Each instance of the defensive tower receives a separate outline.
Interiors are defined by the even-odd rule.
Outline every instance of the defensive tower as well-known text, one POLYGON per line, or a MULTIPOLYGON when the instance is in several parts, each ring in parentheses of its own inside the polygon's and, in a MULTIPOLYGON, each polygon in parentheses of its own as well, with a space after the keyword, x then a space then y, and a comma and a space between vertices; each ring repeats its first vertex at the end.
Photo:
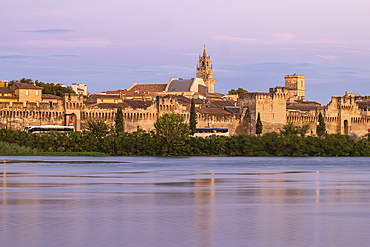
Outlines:
POLYGON ((292 74, 294 75, 286 75, 285 78, 285 87, 288 87, 289 89, 289 93, 288 100, 292 103, 294 103, 295 100, 305 100, 305 77, 302 75, 292 74))

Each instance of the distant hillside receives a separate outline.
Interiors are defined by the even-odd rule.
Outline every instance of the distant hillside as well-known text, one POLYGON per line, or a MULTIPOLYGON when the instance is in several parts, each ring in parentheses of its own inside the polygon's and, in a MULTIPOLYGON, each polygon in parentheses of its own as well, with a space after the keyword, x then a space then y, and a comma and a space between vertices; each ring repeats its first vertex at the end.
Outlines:
POLYGON ((63 95, 63 93, 75 93, 72 89, 71 87, 63 87, 59 85, 55 85, 51 83, 47 83, 39 82, 38 80, 34 81, 31 79, 22 78, 20 81, 14 80, 13 80, 9 82, 9 86, 15 83, 19 83, 17 82, 24 83, 33 84, 34 82, 36 86, 44 87, 43 88, 42 93, 45 94, 49 94, 58 96, 62 97, 63 95))

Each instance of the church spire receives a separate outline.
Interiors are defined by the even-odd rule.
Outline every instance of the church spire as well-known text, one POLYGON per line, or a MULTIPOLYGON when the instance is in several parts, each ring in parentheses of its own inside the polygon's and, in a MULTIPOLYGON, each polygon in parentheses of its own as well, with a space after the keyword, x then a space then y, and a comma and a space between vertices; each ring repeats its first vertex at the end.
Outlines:
POLYGON ((197 70, 196 77, 198 78, 202 78, 205 84, 208 88, 208 92, 210 93, 214 93, 214 85, 216 81, 217 80, 213 79, 213 66, 211 65, 210 56, 207 57, 206 51, 205 48, 205 44, 204 46, 203 54, 202 58, 199 54, 199 61, 197 65, 197 70))

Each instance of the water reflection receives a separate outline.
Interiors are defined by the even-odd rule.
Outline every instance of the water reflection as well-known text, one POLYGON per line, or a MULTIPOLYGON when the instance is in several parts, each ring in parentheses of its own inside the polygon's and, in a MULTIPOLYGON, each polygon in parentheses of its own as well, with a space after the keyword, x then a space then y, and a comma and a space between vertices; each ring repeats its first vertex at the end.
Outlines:
POLYGON ((212 246, 214 243, 214 235, 215 213, 215 206, 214 208, 215 200, 215 193, 214 189, 215 183, 214 177, 209 179, 196 179, 194 185, 195 188, 194 193, 194 231, 196 234, 196 241, 199 245, 197 246, 212 246))
POLYGON ((336 245, 353 246, 363 246, 370 240, 365 229, 370 225, 368 208, 370 201, 370 172, 364 165, 346 166, 346 160, 339 164, 337 170, 322 164, 318 167, 308 163, 297 168, 295 159, 281 166, 278 158, 275 164, 268 169, 254 166, 255 160, 246 158, 238 165, 226 163, 224 159, 214 158, 207 163, 201 158, 195 160, 205 164, 195 167, 194 159, 179 159, 178 164, 163 158, 163 163, 142 162, 139 158, 136 165, 117 161, 113 163, 90 163, 85 166, 78 163, 53 163, 48 165, 35 163, 2 163, 0 216, 1 224, 0 238, 3 246, 78 246, 216 246, 332 246, 336 245), (220 159, 224 163, 215 166, 220 159))
MULTIPOLYGON (((7 182, 6 177, 7 173, 5 172, 3 172, 2 181, 2 187, 5 188, 7 187, 7 182)), ((6 191, 4 188, 2 191, 3 194, 2 195, 3 200, 2 198, 2 205, 6 205, 7 204, 6 197, 6 191)))

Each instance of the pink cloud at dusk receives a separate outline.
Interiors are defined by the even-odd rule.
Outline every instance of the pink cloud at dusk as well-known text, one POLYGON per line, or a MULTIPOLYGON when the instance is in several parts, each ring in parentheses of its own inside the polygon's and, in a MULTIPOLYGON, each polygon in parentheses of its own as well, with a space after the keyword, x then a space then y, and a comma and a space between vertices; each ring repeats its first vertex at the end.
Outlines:
POLYGON ((237 37, 222 35, 218 35, 214 37, 216 40, 223 41, 231 42, 255 44, 266 44, 270 43, 268 41, 260 40, 261 39, 245 38, 237 37))
POLYGON ((33 40, 23 41, 22 40, 21 45, 23 45, 31 47, 52 47, 56 48, 61 47, 69 47, 73 48, 80 47, 91 47, 89 48, 95 47, 102 48, 111 46, 115 45, 112 42, 107 39, 100 39, 96 38, 94 39, 81 39, 61 40, 57 39, 43 40, 33 40))
POLYGON ((323 59, 330 60, 340 59, 340 57, 331 55, 315 55, 318 57, 323 59))
MULTIPOLYGON (((370 33, 366 31, 370 23, 370 1, 358 0, 351 1, 345 0, 278 1, 264 0, 255 1, 235 0, 230 1, 190 0, 184 2, 163 0, 91 0, 87 1, 65 0, 56 1, 24 0, 1 1, 0 14, 5 21, 0 26, 1 39, 0 46, 0 80, 11 80, 25 77, 45 81, 58 81, 67 85, 73 82, 87 84, 92 92, 129 87, 133 82, 146 83, 167 82, 170 77, 190 78, 194 76, 198 57, 202 53, 204 43, 214 66, 214 76, 217 80, 216 90, 225 94, 230 88, 241 87, 261 91, 273 86, 287 74, 294 73, 307 75, 307 86, 329 81, 334 85, 342 75, 335 75, 347 68, 359 77, 362 70, 370 71, 370 33), (333 67, 341 68, 329 73, 323 73, 322 65, 327 72, 333 67), (259 83, 266 82, 269 75, 271 80, 265 86, 259 83), (110 85, 100 83, 103 78, 110 85), (312 64, 307 67, 301 64, 312 64)), ((370 79, 370 73, 365 73, 356 81, 361 82, 361 90, 370 93, 370 85, 362 82, 370 79)), ((327 99, 332 94, 329 90, 321 90, 328 93, 327 99)), ((339 92, 345 92, 346 88, 341 88, 339 92)), ((350 76, 346 80, 355 81, 350 76)))
POLYGON ((297 36, 293 34, 287 33, 274 33, 276 34, 272 34, 272 40, 276 42, 283 42, 295 39, 297 36))

